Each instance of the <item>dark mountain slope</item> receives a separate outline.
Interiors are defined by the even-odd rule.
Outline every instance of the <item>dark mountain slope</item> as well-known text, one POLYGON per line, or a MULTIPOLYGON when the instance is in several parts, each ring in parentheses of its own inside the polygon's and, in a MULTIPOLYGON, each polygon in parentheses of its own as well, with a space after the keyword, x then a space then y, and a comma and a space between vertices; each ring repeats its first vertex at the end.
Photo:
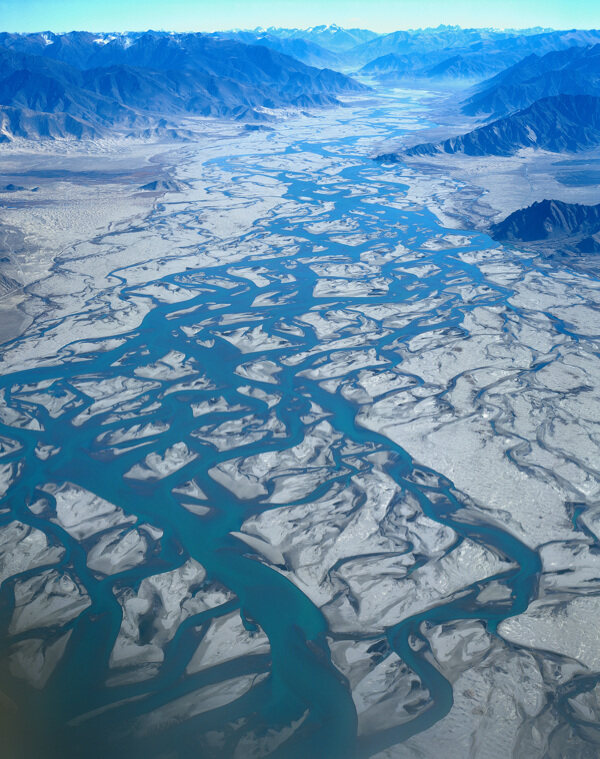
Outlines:
POLYGON ((550 239, 580 237, 586 239, 600 231, 600 204, 592 206, 566 203, 554 200, 545 200, 514 212, 501 222, 492 226, 490 230, 491 236, 498 240, 531 242, 550 239))
POLYGON ((560 95, 539 100, 528 108, 479 128, 462 136, 454 137, 437 144, 427 143, 414 146, 406 151, 407 156, 433 155, 437 153, 463 153, 474 156, 492 155, 497 156, 509 156, 521 149, 531 147, 555 152, 584 150, 600 145, 600 98, 584 95, 560 95))

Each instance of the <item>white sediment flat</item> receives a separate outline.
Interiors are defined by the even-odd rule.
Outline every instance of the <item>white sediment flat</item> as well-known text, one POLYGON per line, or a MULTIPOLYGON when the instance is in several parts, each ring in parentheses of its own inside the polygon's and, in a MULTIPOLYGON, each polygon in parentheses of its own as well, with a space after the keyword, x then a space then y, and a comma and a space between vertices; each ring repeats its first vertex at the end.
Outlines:
POLYGON ((528 647, 556 653, 576 660, 591 671, 597 671, 600 666, 600 631, 597 621, 600 617, 600 598, 596 596, 581 596, 566 600, 555 600, 548 598, 534 601, 523 614, 505 620, 498 626, 499 634, 509 642, 528 647))
POLYGON ((86 539, 101 531, 126 524, 132 524, 137 521, 137 517, 125 514, 122 509, 77 485, 67 482, 59 486, 53 483, 47 483, 43 489, 54 497, 56 505, 53 520, 69 533, 73 537, 78 540, 86 539))
POLYGON ((196 715, 218 708, 238 699, 252 687, 265 678, 267 674, 259 675, 252 674, 232 678, 213 685, 206 686, 187 695, 174 700, 169 703, 150 712, 137 720, 133 727, 138 734, 147 734, 184 721, 196 715))
POLYGON ((151 665, 160 665, 164 658, 163 647, 175 634, 182 621, 192 615, 223 604, 232 597, 230 593, 219 588, 204 585, 206 573, 203 567, 193 559, 189 559, 178 569, 144 578, 135 594, 132 590, 126 590, 118 597, 123 610, 123 620, 111 654, 110 663, 113 668, 133 668, 119 682, 129 681, 134 682, 142 678, 152 677, 156 672, 151 665), (139 627, 153 603, 155 608, 153 633, 147 643, 140 643, 139 627))
POLYGON ((189 674, 244 656, 269 653, 270 649, 268 639, 263 631, 249 632, 244 626, 238 611, 226 615, 214 618, 202 641, 194 653, 186 669, 189 674))
POLYGON ((210 476, 240 498, 248 499, 267 494, 269 483, 273 491, 268 500, 272 503, 280 503, 293 501, 308 494, 320 484, 333 475, 330 469, 334 463, 330 447, 342 437, 335 432, 328 422, 322 421, 310 428, 301 443, 287 450, 259 454, 245 458, 230 459, 209 470, 210 476))
POLYGON ((145 562, 149 543, 148 536, 136 529, 128 529, 124 530, 117 530, 102 534, 87 552, 87 566, 93 571, 99 574, 110 575, 130 569, 145 562))
POLYGON ((190 450, 185 442, 179 442, 169 447, 161 454, 153 452, 147 455, 142 462, 133 466, 124 476, 131 479, 148 480, 159 480, 169 476, 193 461, 197 458, 197 454, 190 450))
POLYGON ((71 634, 70 630, 53 640, 47 640, 39 638, 26 638, 14 644, 11 648, 8 658, 8 664, 12 676, 26 680, 30 685, 39 690, 43 688, 63 655, 71 634))
POLYGON ((260 325, 255 327, 243 327, 228 333, 221 332, 219 336, 236 347, 242 354, 263 351, 277 350, 291 346, 289 341, 275 335, 270 335, 266 333, 260 325))
POLYGON ((47 537, 42 531, 17 520, 15 520, 0 528, 0 587, 8 578, 41 566, 47 566, 57 563, 63 556, 65 552, 63 547, 50 545, 47 537))
POLYGON ((14 635, 30 630, 51 626, 61 626, 75 618, 91 604, 87 591, 72 574, 50 569, 16 582, 14 588, 15 608, 9 627, 9 634, 14 635))
POLYGON ((256 361, 239 365, 234 372, 245 379, 274 384, 278 383, 276 376, 282 369, 272 361, 268 360, 258 360, 256 361))
POLYGON ((191 433, 194 437, 213 445, 220 451, 224 451, 257 442, 268 435, 274 438, 281 438, 286 436, 286 427, 273 412, 266 420, 250 415, 226 421, 216 425, 209 425, 198 428, 191 433))

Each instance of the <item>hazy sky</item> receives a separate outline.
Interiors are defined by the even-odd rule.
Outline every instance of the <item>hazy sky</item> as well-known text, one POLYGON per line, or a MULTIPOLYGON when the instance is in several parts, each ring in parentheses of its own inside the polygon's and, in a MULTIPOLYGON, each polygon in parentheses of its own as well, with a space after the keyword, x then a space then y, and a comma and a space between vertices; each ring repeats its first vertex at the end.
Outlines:
POLYGON ((342 26, 358 26, 382 32, 425 26, 436 26, 441 23, 468 26, 523 27, 546 26, 557 28, 600 28, 600 0, 190 0, 0 0, 0 31, 60 31, 88 29, 94 31, 161 29, 177 31, 209 31, 239 27, 272 26, 304 27, 319 24, 336 23, 342 26))

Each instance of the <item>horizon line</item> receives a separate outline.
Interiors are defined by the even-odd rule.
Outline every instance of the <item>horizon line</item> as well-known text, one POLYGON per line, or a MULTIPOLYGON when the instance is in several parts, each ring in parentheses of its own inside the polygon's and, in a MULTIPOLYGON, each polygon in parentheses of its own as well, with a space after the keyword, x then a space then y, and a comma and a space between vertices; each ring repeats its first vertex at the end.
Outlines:
POLYGON ((305 27, 266 26, 221 28, 207 29, 187 29, 177 31, 173 29, 161 28, 131 28, 123 30, 109 29, 73 28, 58 30, 47 28, 42 28, 35 31, 11 31, 4 29, 0 29, 0 33, 9 34, 29 35, 50 33, 58 35, 74 33, 113 34, 149 33, 153 32, 169 34, 210 34, 222 32, 267 32, 271 29, 275 30, 306 31, 321 27, 336 27, 343 31, 350 31, 354 30, 369 31, 380 36, 403 32, 435 31, 439 30, 458 29, 465 31, 475 31, 479 30, 503 32, 521 32, 540 29, 540 33, 578 31, 576 32, 597 31, 600 27, 564 27, 534 26, 514 27, 478 26, 444 25, 421 27, 396 27, 390 31, 378 32, 367 27, 343 27, 333 23, 331 24, 318 24, 305 27))

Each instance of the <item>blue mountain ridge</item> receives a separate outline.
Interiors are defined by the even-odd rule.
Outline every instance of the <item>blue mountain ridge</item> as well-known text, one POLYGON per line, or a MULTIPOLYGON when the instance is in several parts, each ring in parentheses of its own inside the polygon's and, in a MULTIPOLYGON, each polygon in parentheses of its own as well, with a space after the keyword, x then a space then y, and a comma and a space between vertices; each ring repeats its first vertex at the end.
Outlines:
MULTIPOLYGON (((509 30, 443 28, 438 34, 428 30, 417 30, 410 32, 397 32, 381 37, 354 49, 349 53, 363 63, 360 73, 377 79, 383 84, 393 85, 404 79, 417 79, 451 81, 473 81, 480 82, 519 63, 528 56, 539 58, 548 52, 589 46, 600 42, 600 32, 593 30, 555 32, 551 31, 525 30, 517 32, 509 30)), ((521 105, 521 108, 539 98, 534 98, 521 105)))
POLYGON ((12 43, 12 49, 0 48, 0 116, 4 141, 13 137, 98 136, 107 128, 146 129, 160 117, 188 114, 264 121, 270 117, 260 110, 290 106, 304 108, 339 104, 338 96, 363 92, 369 88, 335 71, 310 67, 293 58, 264 47, 198 34, 171 35, 150 32, 130 37, 118 36, 100 41, 89 33, 72 33, 54 38, 41 49, 39 35, 30 36, 0 35, 0 42, 12 43), (23 52, 24 47, 44 55, 23 52))
POLYGON ((535 54, 530 55, 478 86, 473 94, 464 101, 462 108, 463 112, 472 115, 490 114, 498 116, 523 108, 542 98, 560 94, 577 94, 600 95, 600 44, 582 47, 576 46, 563 50, 550 52, 542 56, 535 54))
POLYGON ((439 143, 425 143, 416 145, 403 152, 408 156, 425 156, 443 153, 462 153, 472 156, 510 156, 524 148, 544 149, 553 152, 569 151, 574 152, 592 148, 600 145, 600 97, 585 95, 559 95, 540 99, 527 108, 478 128, 461 136, 453 137, 439 143))

